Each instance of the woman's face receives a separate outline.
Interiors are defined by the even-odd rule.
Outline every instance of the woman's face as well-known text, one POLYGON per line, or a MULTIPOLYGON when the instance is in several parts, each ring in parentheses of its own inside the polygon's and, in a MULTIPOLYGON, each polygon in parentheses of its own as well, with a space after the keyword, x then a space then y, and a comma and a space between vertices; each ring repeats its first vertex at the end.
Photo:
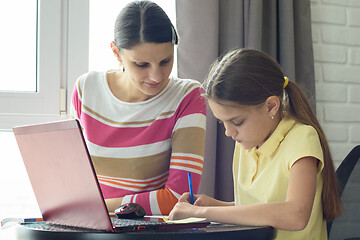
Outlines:
POLYGON ((275 129, 280 120, 278 113, 276 117, 277 110, 270 105, 267 101, 265 103, 258 106, 248 106, 233 104, 229 102, 219 103, 209 99, 209 105, 215 117, 224 124, 225 130, 225 135, 229 137, 241 144, 244 149, 251 149, 255 147, 260 147, 269 137, 275 129), (274 119, 270 118, 274 115, 274 119))
POLYGON ((170 42, 165 43, 144 43, 138 44, 129 50, 123 49, 120 53, 119 61, 121 61, 125 70, 124 74, 125 84, 129 93, 144 101, 151 98, 161 92, 167 85, 169 81, 169 76, 172 70, 174 54, 174 45, 170 42))

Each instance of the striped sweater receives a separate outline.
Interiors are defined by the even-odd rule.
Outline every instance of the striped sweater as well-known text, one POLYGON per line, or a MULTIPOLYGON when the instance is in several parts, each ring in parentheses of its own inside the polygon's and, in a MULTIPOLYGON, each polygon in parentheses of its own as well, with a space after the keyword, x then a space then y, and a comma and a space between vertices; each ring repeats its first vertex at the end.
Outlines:
POLYGON ((121 101, 113 95, 107 83, 106 72, 90 72, 81 76, 76 82, 72 97, 71 116, 80 120, 86 141, 103 194, 105 199, 110 198, 123 197, 123 203, 136 202, 143 206, 147 215, 168 214, 181 194, 188 191, 187 172, 191 172, 195 194, 198 189, 202 172, 205 140, 206 105, 201 93, 202 89, 197 81, 172 78, 165 89, 156 96, 143 102, 131 103, 121 101))

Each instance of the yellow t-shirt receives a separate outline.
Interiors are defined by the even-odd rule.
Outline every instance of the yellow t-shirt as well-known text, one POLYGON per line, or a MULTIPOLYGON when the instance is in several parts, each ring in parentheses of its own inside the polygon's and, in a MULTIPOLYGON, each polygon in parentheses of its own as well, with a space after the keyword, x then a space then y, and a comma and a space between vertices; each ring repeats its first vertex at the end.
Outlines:
POLYGON ((286 196, 291 167, 298 159, 308 156, 314 157, 319 160, 316 191, 312 212, 306 228, 300 231, 284 231, 278 230, 277 239, 293 239, 320 240, 327 239, 327 235, 326 222, 323 218, 323 214, 321 198, 322 193, 323 181, 322 170, 324 165, 323 154, 318 135, 316 131, 313 127, 295 122, 293 119, 283 118, 273 133, 259 149, 244 150, 240 144, 236 143, 233 162, 234 191, 235 205, 246 205, 275 202, 281 202, 286 200, 286 196))

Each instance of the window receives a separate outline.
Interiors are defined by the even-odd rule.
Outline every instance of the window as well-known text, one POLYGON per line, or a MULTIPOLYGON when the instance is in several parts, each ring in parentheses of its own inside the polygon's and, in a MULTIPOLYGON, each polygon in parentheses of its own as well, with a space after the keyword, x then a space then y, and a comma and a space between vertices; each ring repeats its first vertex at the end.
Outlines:
POLYGON ((2 72, 2 77, 0 80, 0 90, 5 91, 11 91, 36 92, 36 60, 37 20, 37 1, 35 0, 30 1, 22 0, 14 0, 0 3, 0 21, 2 32, 2 36, 9 36, 1 38, 0 51, 1 52, 0 61, 2 64, 2 69, 7 70, 2 72), (17 7, 20 5, 22 6, 21 8, 17 7))
POLYGON ((12 129, 12 126, 41 122, 57 120, 65 117, 69 97, 68 93, 77 75, 88 70, 88 28, 83 26, 88 26, 88 0, 69 1, 51 0, 14 0, 1 3, 1 9, 15 14, 14 20, 16 24, 12 25, 10 19, 0 24, 6 24, 8 38, 0 39, 0 45, 9 49, 20 49, 20 54, 14 51, 9 54, 15 61, 8 61, 11 65, 7 77, 1 79, 0 90, 0 129, 12 129), (25 84, 20 83, 20 79, 24 79, 31 86, 25 88, 19 87, 25 84), (29 31, 20 31, 25 28, 15 25, 29 24, 29 31), (20 32, 21 36, 15 36, 12 32, 20 32), (23 65, 30 66, 30 70, 21 67, 23 65), (11 11, 14 3, 17 11, 11 11), (11 85, 6 84, 6 81, 16 83, 11 85), (17 10, 24 9, 25 14, 17 10), (19 43, 14 46, 17 39, 19 43))
MULTIPOLYGON (((61 44, 60 40, 61 30, 60 25, 61 11, 55 11, 61 8, 61 1, 30 1, 28 4, 26 0, 14 0, 16 1, 3 2, 3 11, 12 11, 9 9, 14 3, 17 11, 19 5, 27 5, 23 8, 26 13, 28 6, 31 11, 27 14, 16 11, 11 12, 16 14, 14 20, 16 25, 28 24, 30 31, 21 31, 22 27, 18 27, 14 30, 11 21, 7 21, 7 36, 13 36, 6 39, 11 45, 7 45, 3 42, 0 44, 10 49, 17 48, 20 52, 12 52, 9 56, 13 55, 14 61, 7 62, 14 65, 9 66, 9 70, 18 69, 13 72, 8 72, 7 79, 2 79, 2 81, 9 81, 14 83, 13 87, 9 86, 10 90, 0 93, 1 129, 8 129, 12 128, 13 124, 21 124, 31 122, 30 115, 56 114, 59 104, 58 95, 60 72, 60 51, 61 44), (20 78, 29 83, 30 87, 23 89, 18 86, 22 85, 20 78), (22 65, 28 65, 33 69, 26 68, 22 69, 22 65), (19 32, 22 36, 13 35, 12 32, 19 32), (17 42, 16 47, 12 45, 12 41, 17 42), (38 26, 34 25, 39 20, 38 26), (55 81, 48 81, 52 79, 55 81)), ((7 90, 6 88, 1 90, 7 90)))

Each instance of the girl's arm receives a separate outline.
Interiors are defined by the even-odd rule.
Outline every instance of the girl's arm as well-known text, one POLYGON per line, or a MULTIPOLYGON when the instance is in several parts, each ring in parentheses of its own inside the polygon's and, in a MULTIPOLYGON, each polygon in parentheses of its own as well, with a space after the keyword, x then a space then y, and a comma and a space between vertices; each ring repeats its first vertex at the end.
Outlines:
POLYGON ((269 225, 282 230, 301 230, 306 227, 310 217, 316 190, 317 165, 318 161, 312 157, 304 157, 295 162, 291 169, 289 182, 287 192, 286 201, 284 202, 240 206, 218 207, 197 207, 184 202, 178 203, 170 214, 170 219, 177 219, 191 216, 198 217, 206 217, 208 221, 222 222, 231 224, 260 226, 261 225, 269 225))

